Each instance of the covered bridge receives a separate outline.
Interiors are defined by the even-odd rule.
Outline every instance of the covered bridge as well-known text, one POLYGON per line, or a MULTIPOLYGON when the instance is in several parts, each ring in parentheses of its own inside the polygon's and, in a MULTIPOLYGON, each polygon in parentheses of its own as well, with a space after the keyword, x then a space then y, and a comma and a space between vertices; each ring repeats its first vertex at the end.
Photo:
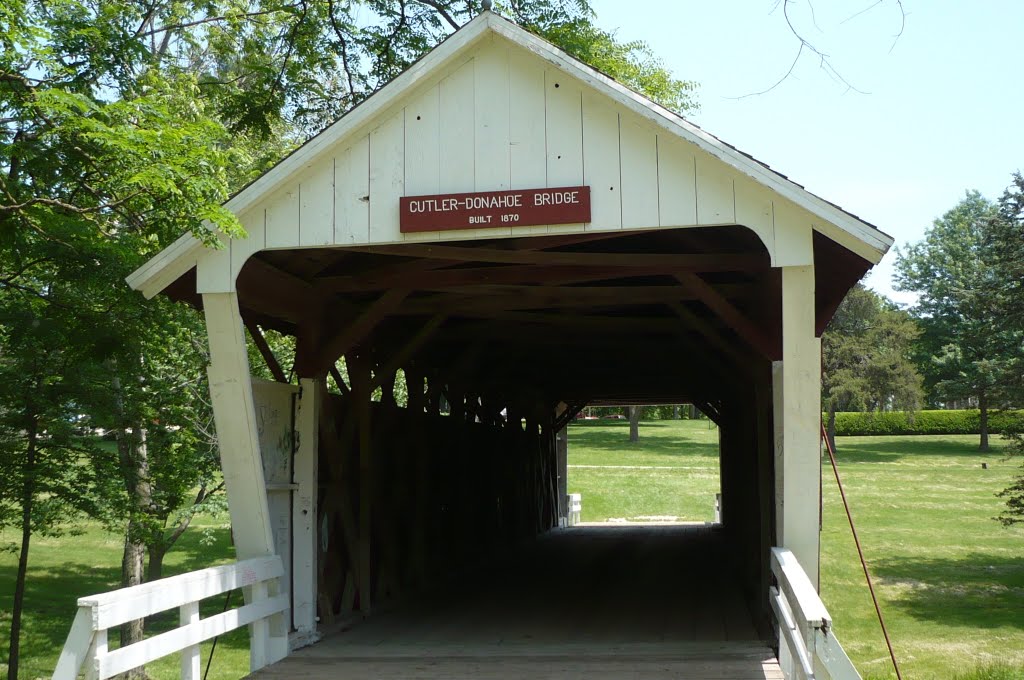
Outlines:
POLYGON ((265 671, 278 678, 313 672, 287 665, 314 658, 327 678, 325 659, 356 664, 355 675, 384 675, 358 663, 436 656, 440 675, 487 676, 467 659, 500 658, 527 677, 527 657, 598 676, 613 672, 616 649, 631 669, 658 658, 677 671, 735 662, 753 677, 773 677, 777 648, 787 677, 835 673, 828 619, 817 599, 820 487, 820 334, 848 290, 892 245, 889 236, 508 21, 486 10, 396 79, 227 202, 249 234, 213 250, 187 234, 131 276, 129 283, 149 297, 161 293, 204 310, 209 332, 211 387, 237 556, 242 562, 279 555, 284 573, 251 587, 248 600, 278 602, 252 622, 252 670, 279 659, 385 602, 397 601, 501 554, 496 570, 461 579, 463 595, 445 595, 413 612, 394 607, 265 671), (590 402, 697 404, 721 426, 722 525, 714 530, 567 530, 524 543, 559 526, 566 513, 565 425, 575 412, 590 402), (293 382, 262 340, 261 329, 273 329, 297 338, 293 382), (251 381, 245 329, 281 382, 251 381), (569 612, 528 616, 573 591, 569 612), (392 394, 399 369, 408 383, 408 403, 401 408, 392 394), (516 647, 498 621, 523 621, 516 647), (347 381, 336 372, 344 356, 347 381))

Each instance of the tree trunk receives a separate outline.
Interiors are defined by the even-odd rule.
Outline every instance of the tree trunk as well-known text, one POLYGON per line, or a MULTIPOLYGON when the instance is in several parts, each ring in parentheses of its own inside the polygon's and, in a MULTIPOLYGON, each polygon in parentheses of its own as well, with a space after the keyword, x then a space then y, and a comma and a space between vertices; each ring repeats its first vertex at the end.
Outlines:
POLYGON ((679 420, 680 418, 680 407, 677 403, 677 405, 673 405, 673 420, 679 420))
POLYGON ((12 611, 7 680, 17 680, 20 660, 20 631, 26 584, 28 557, 32 527, 32 514, 35 486, 35 478, 38 430, 38 420, 31 415, 28 420, 26 460, 22 482, 22 536, 12 611))
MULTIPOLYGON (((118 419, 117 445, 120 467, 129 501, 129 521, 126 529, 122 565, 122 588, 145 583, 146 540, 144 535, 147 530, 145 519, 153 507, 152 489, 148 465, 148 453, 145 427, 139 420, 130 416, 125 407, 121 381, 114 364, 111 379, 118 419)), ((145 620, 141 619, 122 624, 120 631, 120 647, 126 646, 142 640, 144 636, 145 620)), ((145 668, 138 668, 119 676, 131 680, 146 678, 145 668)))
POLYGON ((835 444, 836 429, 835 428, 836 417, 835 404, 830 403, 828 408, 827 419, 827 432, 828 444, 834 453, 836 449, 835 444))
POLYGON ((983 452, 989 451, 989 438, 988 415, 988 402, 986 393, 983 390, 979 395, 980 425, 980 441, 979 450, 983 452))
POLYGON ((696 405, 691 403, 689 406, 689 419, 694 420, 698 419, 700 414, 699 410, 697 409, 696 405))
POLYGON ((629 440, 631 443, 635 443, 639 441, 639 428, 638 428, 640 416, 642 410, 642 406, 629 406, 628 408, 630 429, 629 436, 629 440))
POLYGON ((162 578, 163 563, 169 547, 162 544, 160 545, 151 545, 147 547, 148 559, 146 573, 146 582, 152 582, 162 578))

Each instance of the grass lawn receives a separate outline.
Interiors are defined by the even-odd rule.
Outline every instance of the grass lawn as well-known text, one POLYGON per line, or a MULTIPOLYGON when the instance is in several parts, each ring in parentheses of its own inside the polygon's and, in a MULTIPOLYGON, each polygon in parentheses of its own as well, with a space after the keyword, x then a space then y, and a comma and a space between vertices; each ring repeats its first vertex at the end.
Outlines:
MULTIPOLYGON (((848 437, 837 440, 840 471, 905 678, 950 678, 983 666, 989 673, 970 677, 999 679, 1024 678, 1024 528, 1005 529, 992 519, 1004 507, 995 493, 1007 486, 1019 463, 1004 460, 999 452, 977 453, 977 437, 918 436, 914 437, 848 437)), ((583 520, 592 521, 648 515, 674 515, 684 519, 710 519, 713 495, 718 489, 717 431, 708 429, 707 421, 658 421, 642 423, 640 445, 629 445, 627 422, 576 423, 570 428, 569 491, 583 493, 583 520)), ((890 678, 888 660, 831 470, 826 467, 822 545, 822 595, 835 621, 837 636, 865 677, 890 678)))
MULTIPOLYGON (((92 523, 81 523, 80 534, 53 538, 33 537, 30 553, 25 610, 22 623, 21 661, 19 677, 27 680, 50 677, 75 615, 77 598, 118 588, 123 539, 92 523)), ((225 518, 198 517, 166 558, 165 572, 168 576, 231 561, 234 557, 225 518)), ((248 670, 248 637, 245 628, 231 633, 219 640, 209 675, 210 680, 235 680, 248 670)), ((4 638, 0 642, 0 667, 6 676, 6 658, 11 609, 17 564, 14 553, 4 552, 0 555, 0 626, 4 638)), ((169 680, 180 677, 179 657, 174 654, 146 667, 151 677, 169 680)), ((177 623, 177 612, 173 610, 147 628, 147 634, 160 632, 177 623)), ((223 596, 205 601, 202 608, 203 617, 219 613, 223 606, 223 596)), ((207 663, 211 642, 202 645, 202 669, 207 663)), ((0 538, 5 544, 20 538, 6 531, 0 538)), ((241 595, 237 591, 232 597, 233 606, 241 603, 241 595)), ((111 631, 111 648, 116 647, 117 631, 111 631)))

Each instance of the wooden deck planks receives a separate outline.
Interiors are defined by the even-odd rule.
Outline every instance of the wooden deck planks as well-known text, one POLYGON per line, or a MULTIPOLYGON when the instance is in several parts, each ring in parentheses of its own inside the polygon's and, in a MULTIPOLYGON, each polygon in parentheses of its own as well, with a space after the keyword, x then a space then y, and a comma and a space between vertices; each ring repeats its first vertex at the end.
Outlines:
POLYGON ((770 679, 783 678, 768 644, 758 639, 742 599, 733 584, 726 545, 716 530, 703 527, 587 527, 554 532, 516 551, 512 551, 422 596, 390 607, 250 677, 266 680, 281 678, 595 678, 770 679))

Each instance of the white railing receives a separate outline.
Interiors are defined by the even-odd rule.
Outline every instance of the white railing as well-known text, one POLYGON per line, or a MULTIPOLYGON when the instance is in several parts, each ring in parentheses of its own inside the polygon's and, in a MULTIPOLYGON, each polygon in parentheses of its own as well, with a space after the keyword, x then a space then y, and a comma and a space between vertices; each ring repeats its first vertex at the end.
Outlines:
POLYGON ((78 611, 53 675, 53 680, 75 680, 82 671, 88 679, 104 680, 180 651, 182 680, 200 680, 200 643, 251 623, 251 668, 256 669, 279 660, 287 655, 287 638, 282 634, 272 635, 270 618, 288 609, 290 605, 287 593, 279 592, 279 579, 284 574, 280 557, 270 556, 188 573, 140 585, 78 599, 78 611), (176 607, 180 609, 180 627, 127 646, 112 650, 108 650, 107 633, 109 629, 176 607), (238 588, 246 588, 246 604, 204 619, 200 618, 199 601, 238 588))
POLYGON ((572 493, 568 495, 569 497, 569 503, 568 526, 575 526, 579 524, 581 520, 582 500, 582 495, 579 493, 572 493))
POLYGON ((831 618, 812 584, 792 552, 783 548, 772 548, 771 568, 778 585, 771 588, 770 596, 771 604, 780 628, 780 660, 785 677, 789 680, 861 680, 860 675, 833 634, 831 618))

